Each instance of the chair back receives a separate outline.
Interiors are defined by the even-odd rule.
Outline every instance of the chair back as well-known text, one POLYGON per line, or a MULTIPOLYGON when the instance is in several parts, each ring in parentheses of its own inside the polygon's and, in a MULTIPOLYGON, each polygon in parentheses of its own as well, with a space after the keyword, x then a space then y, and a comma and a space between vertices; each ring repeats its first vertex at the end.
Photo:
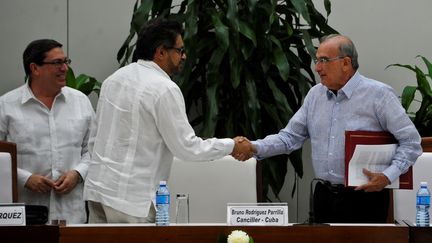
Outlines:
POLYGON ((14 143, 4 141, 0 141, 0 199, 0 203, 12 203, 18 201, 17 182, 17 153, 16 144, 14 143))
POLYGON ((171 222, 175 222, 176 194, 189 193, 189 205, 190 223, 226 223, 226 218, 227 214, 226 209, 227 203, 257 203, 257 193, 256 160, 252 158, 244 162, 237 161, 232 156, 226 156, 221 159, 208 162, 188 162, 175 158, 172 166, 171 173, 168 184, 171 195, 171 208, 170 212, 171 218, 171 222))

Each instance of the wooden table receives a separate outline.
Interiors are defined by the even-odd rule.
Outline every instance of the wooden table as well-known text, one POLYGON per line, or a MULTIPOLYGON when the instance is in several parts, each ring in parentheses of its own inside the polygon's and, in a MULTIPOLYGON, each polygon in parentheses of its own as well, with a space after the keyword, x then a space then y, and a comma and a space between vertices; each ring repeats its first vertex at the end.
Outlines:
MULTIPOLYGON (((380 243, 384 242, 405 243, 409 242, 409 238, 411 233, 410 227, 406 225, 376 225, 372 226, 356 225, 352 225, 344 226, 340 225, 324 226, 244 226, 208 225, 197 225, 157 227, 153 225, 81 225, 59 226, 11 226, 0 227, 0 242, 10 243, 22 243, 26 242, 33 243, 37 242, 52 243, 91 243, 124 243, 147 242, 145 243, 160 242, 217 243, 218 237, 225 236, 231 233, 232 230, 243 230, 253 237, 256 243, 265 242, 265 243, 280 242, 310 242, 355 243, 366 242, 371 243, 375 242, 380 243)), ((430 238, 417 238, 421 240, 416 242, 431 242, 430 238), (428 241, 420 241, 423 239, 429 239, 428 241)), ((418 229, 419 231, 427 230, 430 237, 431 228, 418 229)))
POLYGON ((233 230, 242 230, 251 235, 256 243, 263 242, 267 243, 276 242, 319 242, 346 243, 367 242, 371 243, 375 242, 380 243, 384 242, 405 243, 409 242, 409 238, 408 227, 403 225, 389 226, 264 226, 249 226, 237 227, 221 225, 204 225, 200 226, 168 226, 164 227, 146 226, 107 226, 97 227, 93 226, 75 227, 60 227, 60 243, 70 243, 74 242, 87 243, 107 243, 122 242, 126 243, 139 242, 143 242, 150 243, 155 242, 198 243, 216 243, 220 235, 227 235, 233 230))
POLYGON ((403 220, 404 223, 409 226, 409 242, 412 243, 419 243, 432 242, 432 227, 418 227, 408 220, 403 220))
POLYGON ((35 243, 39 242, 48 243, 59 243, 59 227, 57 226, 41 225, 43 226, 4 226, 0 227, 0 243, 35 243))

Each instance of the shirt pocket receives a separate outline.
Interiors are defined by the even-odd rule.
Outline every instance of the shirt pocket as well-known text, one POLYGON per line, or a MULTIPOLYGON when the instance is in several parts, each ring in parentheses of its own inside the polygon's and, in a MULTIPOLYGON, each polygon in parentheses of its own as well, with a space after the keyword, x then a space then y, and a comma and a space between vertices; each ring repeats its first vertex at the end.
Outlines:
POLYGON ((66 123, 70 125, 65 126, 63 125, 61 134, 68 134, 67 139, 68 142, 72 143, 75 147, 80 147, 88 131, 89 127, 89 119, 83 118, 79 118, 75 119, 67 119, 66 123))
POLYGON ((31 120, 25 119, 20 120, 13 120, 9 123, 7 140, 16 143, 18 151, 30 151, 34 147, 35 147, 39 140, 37 139, 38 135, 35 132, 35 124, 31 120))

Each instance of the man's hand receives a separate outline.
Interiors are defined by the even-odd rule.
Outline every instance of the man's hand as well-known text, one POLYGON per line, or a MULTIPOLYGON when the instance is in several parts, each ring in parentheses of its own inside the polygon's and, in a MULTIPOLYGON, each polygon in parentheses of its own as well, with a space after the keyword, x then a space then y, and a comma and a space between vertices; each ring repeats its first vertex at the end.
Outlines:
POLYGON ((65 173, 55 182, 54 187, 55 192, 59 194, 66 194, 72 191, 78 183, 80 181, 80 177, 79 173, 75 170, 72 170, 65 173))
POLYGON ((36 174, 32 174, 28 179, 25 184, 24 186, 34 192, 42 193, 46 193, 50 191, 54 186, 54 181, 44 176, 36 174))
POLYGON ((234 138, 235 144, 234 148, 231 154, 235 159, 242 161, 244 161, 250 158, 256 153, 256 149, 253 145, 247 138, 238 136, 234 138))
POLYGON ((386 186, 390 184, 391 183, 387 177, 382 173, 374 173, 364 168, 363 173, 368 177, 369 181, 368 183, 359 186, 354 189, 357 190, 363 190, 367 192, 374 192, 381 191, 386 186))

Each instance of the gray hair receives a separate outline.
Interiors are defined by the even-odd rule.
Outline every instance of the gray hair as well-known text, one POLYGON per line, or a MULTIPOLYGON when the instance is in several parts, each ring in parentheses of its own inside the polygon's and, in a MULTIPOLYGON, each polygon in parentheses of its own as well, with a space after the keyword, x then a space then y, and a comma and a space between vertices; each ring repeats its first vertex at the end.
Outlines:
POLYGON ((351 59, 351 63, 354 70, 357 70, 359 67, 358 58, 358 54, 354 44, 351 39, 346 36, 345 36, 338 34, 332 34, 324 36, 320 39, 320 43, 322 43, 333 38, 340 37, 346 40, 346 41, 341 42, 339 49, 340 55, 344 57, 350 57, 351 59))

